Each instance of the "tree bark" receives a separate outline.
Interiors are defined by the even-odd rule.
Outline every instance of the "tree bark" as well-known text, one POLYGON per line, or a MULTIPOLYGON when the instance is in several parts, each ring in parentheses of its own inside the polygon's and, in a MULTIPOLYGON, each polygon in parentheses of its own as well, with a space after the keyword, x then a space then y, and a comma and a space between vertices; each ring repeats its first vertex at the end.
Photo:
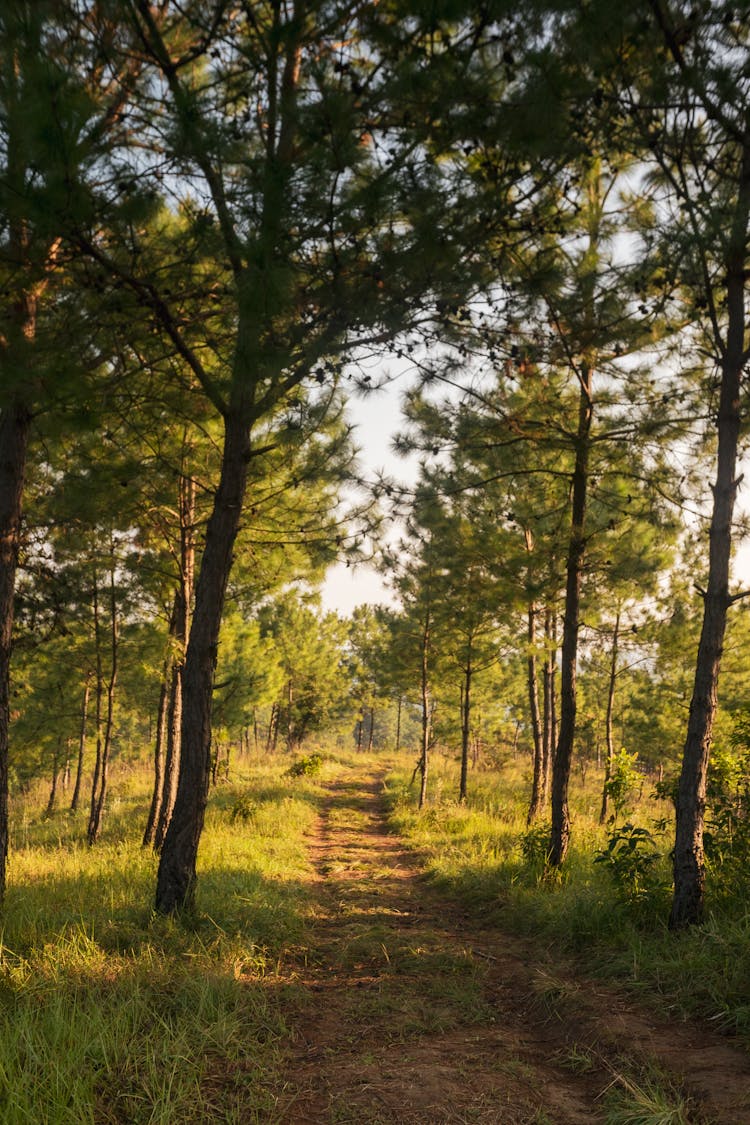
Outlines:
POLYGON ((428 611, 425 621, 422 635, 420 679, 420 688, 422 712, 422 724, 421 751, 419 764, 420 778, 420 785, 419 808, 423 808, 426 800, 429 757, 429 750, 431 735, 431 704, 429 682, 429 665, 428 661, 431 625, 430 616, 428 611))
POLYGON ((471 721, 471 691, 473 670, 470 650, 464 672, 464 680, 462 698, 462 739, 459 801, 465 803, 467 799, 468 767, 471 721))
POLYGON ((10 667, 14 610, 15 581, 21 532, 22 502, 31 416, 27 405, 18 398, 0 408, 0 902, 5 894, 8 845, 8 758, 10 711, 10 667))
POLYGON ((167 734, 167 720, 171 681, 171 653, 165 661, 164 673, 161 685, 157 712, 156 733, 154 752, 154 779, 151 802, 142 841, 142 847, 153 847, 162 804, 167 734))
POLYGON ((621 616, 618 610, 614 626, 607 703, 605 730, 606 735, 607 757, 599 823, 604 825, 608 810, 608 783, 610 779, 614 757, 613 722, 614 703, 617 669, 619 632, 621 616))
MULTIPOLYGON (((119 646, 119 625, 117 609, 115 563, 115 545, 113 539, 111 545, 110 569, 110 672, 107 684, 107 708, 103 742, 97 744, 102 746, 98 757, 99 770, 98 786, 92 790, 92 804, 88 832, 88 842, 91 846, 98 840, 101 830, 102 818, 108 789, 109 769, 114 724, 115 694, 118 672, 119 646)), ((100 721, 100 701, 98 707, 100 721)))
POLYGON ((218 653, 219 634, 234 545, 238 531, 246 485, 250 450, 249 427, 240 410, 232 410, 226 415, 221 477, 206 531, 205 545, 196 587, 195 606, 186 657, 183 684, 183 705, 180 772, 174 810, 163 844, 157 878, 156 909, 163 914, 192 907, 194 900, 198 846, 203 827, 209 786, 211 754, 211 718, 213 685, 218 653))
POLYGON ((152 845, 157 852, 161 850, 174 807, 178 782, 182 713, 182 682, 193 595, 195 562, 195 482, 189 471, 190 444, 184 438, 179 484, 180 549, 179 579, 169 623, 169 644, 160 699, 155 756, 155 775, 151 809, 143 840, 144 846, 152 845))
POLYGON ((50 793, 44 816, 48 818, 52 816, 56 808, 60 768, 60 743, 58 740, 53 753, 52 777, 50 793))
POLYGON ((546 808, 549 800, 556 731, 555 685, 557 644, 555 614, 548 608, 545 613, 545 629, 546 655, 544 671, 543 702, 544 713, 543 720, 543 767, 542 790, 542 807, 546 808))
POLYGON ((709 569, 706 589, 703 596, 704 610, 677 800, 675 845, 673 856, 674 890, 669 927, 678 929, 701 921, 704 904, 705 877, 703 845, 707 773, 717 701, 717 691, 728 609, 731 603, 729 588, 733 515, 738 485, 736 474, 741 415, 740 396, 744 363, 746 248, 750 210, 750 136, 745 136, 739 191, 731 238, 732 253, 728 262, 726 289, 727 305, 727 331, 721 366, 721 381, 717 427, 717 471, 709 536, 709 569))
POLYGON ((183 670, 177 663, 173 663, 169 688, 166 721, 166 748, 159 813, 154 836, 153 848, 157 853, 161 851, 175 804, 179 779, 181 730, 182 724, 182 680, 183 670))
POLYGON ((585 361, 579 370, 580 390, 575 460, 572 482, 571 530, 566 565, 566 587, 562 645, 561 671, 560 728, 552 775, 552 828, 549 856, 550 866, 558 866, 564 862, 570 842, 570 820, 568 804, 568 790, 576 727, 576 676, 582 578, 586 545, 585 524, 587 505, 589 446, 593 412, 592 397, 592 368, 585 361))
POLYGON ((402 707, 403 697, 399 694, 398 698, 397 709, 396 745, 396 752, 400 751, 401 735, 402 707))
POLYGON ((544 741, 539 701, 539 688, 536 649, 536 607, 532 602, 528 608, 528 619, 527 638, 528 642, 527 681, 533 741, 533 771, 532 790, 527 819, 528 826, 540 815, 543 807, 544 772, 544 741))

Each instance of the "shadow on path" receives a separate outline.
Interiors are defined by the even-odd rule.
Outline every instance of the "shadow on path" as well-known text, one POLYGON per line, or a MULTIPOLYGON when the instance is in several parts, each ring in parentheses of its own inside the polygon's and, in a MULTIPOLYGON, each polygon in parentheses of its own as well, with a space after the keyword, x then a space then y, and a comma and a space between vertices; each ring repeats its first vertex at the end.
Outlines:
POLYGON ((606 1092, 623 1079, 638 1083, 655 1065, 665 1078, 691 1095, 696 1109, 691 1121, 735 1125, 750 1122, 750 1061, 741 1052, 686 1025, 660 1025, 610 989, 571 976, 569 970, 543 965, 521 940, 482 927, 441 898, 420 876, 417 856, 386 830, 381 774, 344 778, 329 785, 310 850, 315 886, 307 942, 293 971, 305 997, 295 1015, 285 1088, 279 1102, 279 1121, 293 1125, 438 1125, 466 1122, 501 1125, 580 1125, 605 1121, 606 1092))

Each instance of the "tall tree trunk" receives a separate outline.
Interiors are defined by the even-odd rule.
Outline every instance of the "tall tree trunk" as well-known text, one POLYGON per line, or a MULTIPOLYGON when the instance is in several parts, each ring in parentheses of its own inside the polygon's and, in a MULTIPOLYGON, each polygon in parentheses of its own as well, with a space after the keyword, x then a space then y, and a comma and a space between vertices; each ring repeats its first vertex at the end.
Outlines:
MULTIPOLYGON (((28 407, 19 399, 15 399, 0 408, 0 902, 5 894, 8 845, 8 758, 10 711, 10 667, 14 610, 15 581, 21 532, 22 501, 31 416, 28 407)), ((5 361, 6 355, 0 351, 0 360, 5 361)))
POLYGON ((87 837, 90 841, 96 818, 96 807, 101 777, 103 740, 102 719, 104 686, 100 628, 99 581, 96 565, 93 567, 93 583, 92 602, 94 633, 95 665, 95 715, 96 749, 89 807, 89 817, 87 829, 87 837))
POLYGON ((175 804, 179 780, 180 748, 182 717, 182 670, 177 663, 173 663, 169 688, 166 721, 166 748, 159 813, 154 835, 153 847, 157 854, 161 851, 175 804))
POLYGON ((533 602, 528 606, 527 629, 528 655, 527 660, 527 683, 532 731, 533 741, 533 773, 531 799, 527 815, 527 824, 531 824, 541 813, 543 806, 544 772, 544 735, 540 711, 536 645, 536 628, 537 610, 533 602))
POLYGON ((144 838, 144 845, 151 844, 157 852, 161 850, 175 803, 178 783, 182 714, 182 681, 194 586, 195 552, 194 530, 195 524, 195 482, 189 470, 190 445, 184 436, 179 484, 180 550, 179 584, 175 594, 169 629, 169 648, 165 663, 163 690, 164 699, 160 698, 160 723, 157 730, 157 745, 155 749, 155 777, 151 811, 144 838))
POLYGON ((608 784, 610 779, 614 757, 613 722, 614 703, 617 669, 619 633, 621 616, 619 610, 616 616, 613 634, 605 727, 607 752, 607 757, 599 823, 604 825, 608 810, 608 784))
POLYGON ((266 754, 275 749, 275 732, 277 725, 278 705, 275 701, 271 707, 268 726, 266 744, 266 754))
POLYGON ((369 714, 370 724, 369 722, 368 743, 368 752, 372 752, 374 741, 374 707, 371 707, 369 714))
POLYGON ((213 686, 218 653, 219 634, 226 590, 245 492, 250 452, 249 428, 240 411, 231 410, 225 418, 225 435, 220 482, 206 530, 205 545, 196 586, 195 606, 189 638, 183 680, 181 758, 177 797, 162 849, 157 879, 155 906, 158 912, 167 913, 193 906, 198 848, 203 827, 209 786, 211 751, 211 718, 213 686))
POLYGON ((471 693, 473 669, 471 657, 471 650, 470 648, 464 670, 464 681, 462 695, 461 717, 462 723, 462 738, 459 795, 459 801, 465 803, 467 799, 468 777, 468 766, 471 724, 471 693))
POLYGON ((703 595, 704 611, 677 799, 675 844, 673 856, 674 890, 669 926, 677 929, 700 921, 703 912, 705 877, 703 844, 707 772, 717 701, 718 682, 728 609, 732 601, 729 590, 733 514, 738 484, 736 474, 741 415, 740 396, 744 363, 746 260, 746 248, 750 210, 750 135, 745 135, 739 192, 731 235, 731 250, 727 266, 727 336, 721 364, 721 381, 717 427, 718 446, 716 483, 713 488, 713 508, 709 536, 709 569, 706 589, 703 595))
POLYGON ((164 671, 158 702, 154 756, 154 779, 150 806, 142 841, 142 847, 153 847, 156 835, 156 830, 162 805, 165 761, 165 750, 167 738, 167 720, 171 681, 171 667, 172 657, 171 652, 165 660, 164 671))
POLYGON ((546 808, 549 801, 556 731, 555 692, 556 657, 556 625, 554 612, 548 608, 545 612, 545 630, 546 654, 544 672, 543 701, 543 767, 542 790, 542 807, 546 808))
POLYGON ((431 625, 430 615, 428 611, 425 621, 422 636, 421 653, 420 686, 422 717, 421 749, 419 767, 421 781, 420 785, 419 808, 423 808, 426 800, 430 742, 431 738, 431 702, 429 682, 429 649, 431 625))
POLYGON ((60 768, 60 741, 58 741, 53 752, 52 777, 50 793, 44 816, 47 818, 51 817, 56 807, 60 768))
POLYGON ((401 732, 402 710, 403 697, 399 694, 398 698, 397 709, 396 748, 396 752, 399 752, 401 740, 401 732))
POLYGON ((88 831, 88 844, 93 845, 98 839, 100 834, 103 814, 108 788, 109 770, 114 722, 115 694, 118 672, 119 644, 119 623, 117 609, 115 563, 115 544, 113 539, 111 543, 110 572, 110 672, 107 684, 107 707, 103 741, 101 747, 98 791, 92 793, 92 810, 88 831))
POLYGON ((568 791, 576 727, 576 678, 582 578, 586 544, 585 527, 587 504, 589 449, 593 410, 592 397, 592 369, 585 360, 578 371, 580 386, 579 409, 572 488, 571 528, 566 565, 566 587, 562 645, 560 729, 553 767, 552 784, 552 829, 548 862, 553 866, 561 865, 566 856, 570 838, 570 820, 568 804, 568 791))

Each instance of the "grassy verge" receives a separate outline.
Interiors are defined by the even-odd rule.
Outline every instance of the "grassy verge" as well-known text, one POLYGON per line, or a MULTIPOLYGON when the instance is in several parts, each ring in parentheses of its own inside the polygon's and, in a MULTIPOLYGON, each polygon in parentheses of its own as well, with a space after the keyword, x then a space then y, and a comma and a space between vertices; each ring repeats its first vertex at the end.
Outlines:
POLYGON ((314 779, 283 777, 286 761, 266 767, 257 764, 213 793, 200 853, 197 911, 188 921, 155 917, 151 911, 156 869, 155 856, 139 847, 148 801, 148 773, 133 773, 114 782, 102 843, 90 850, 85 844, 85 817, 62 812, 45 820, 43 794, 25 798, 13 811, 14 834, 9 886, 0 935, 0 1119, 7 1125, 128 1123, 273 1122, 286 1029, 276 970, 287 948, 299 940, 306 897, 304 835, 316 813, 317 789, 314 779))
POLYGON ((523 768, 510 762, 499 779, 497 772, 473 773, 468 804, 457 804, 458 778, 455 763, 436 757, 432 767, 432 797, 421 813, 416 806, 416 792, 409 784, 413 762, 404 763, 389 774, 387 793, 392 826, 426 857, 427 872, 442 889, 483 919, 579 958, 587 971, 623 981, 649 999, 658 998, 659 1008, 695 1015, 750 1042, 750 916, 741 888, 715 896, 705 923, 679 936, 666 930, 670 893, 669 828, 662 828, 670 810, 652 796, 648 782, 628 813, 629 821, 648 830, 660 858, 653 861, 639 882, 594 857, 608 850, 607 829, 597 825, 601 777, 577 778, 572 792, 573 842, 564 871, 549 873, 544 866, 545 826, 528 831, 525 820, 529 781, 523 768))

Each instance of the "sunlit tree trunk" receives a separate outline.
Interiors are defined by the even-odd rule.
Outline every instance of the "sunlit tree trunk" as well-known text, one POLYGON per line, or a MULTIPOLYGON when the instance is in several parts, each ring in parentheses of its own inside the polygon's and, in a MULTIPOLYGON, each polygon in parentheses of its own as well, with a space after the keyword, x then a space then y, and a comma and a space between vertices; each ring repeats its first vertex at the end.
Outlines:
POLYGON ((618 644, 621 614, 618 610, 614 626, 611 655, 605 727, 606 737, 607 756, 599 822, 604 825, 608 810, 608 783, 610 779, 614 757, 613 720, 618 654, 618 644))

